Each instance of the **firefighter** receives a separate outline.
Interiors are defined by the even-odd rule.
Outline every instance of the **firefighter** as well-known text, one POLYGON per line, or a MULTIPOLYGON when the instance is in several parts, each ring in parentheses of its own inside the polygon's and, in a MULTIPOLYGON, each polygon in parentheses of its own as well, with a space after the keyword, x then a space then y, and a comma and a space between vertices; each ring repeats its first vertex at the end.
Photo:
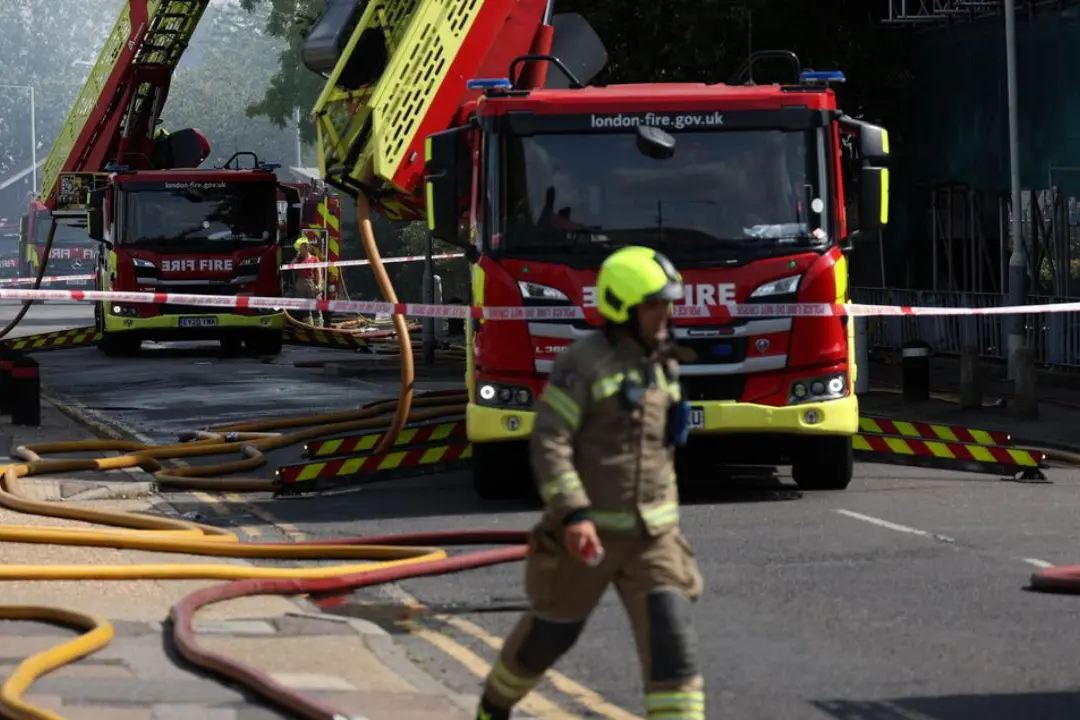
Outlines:
POLYGON ((530 606, 504 643, 497 661, 486 679, 477 720, 508 720, 512 708, 535 687, 547 670, 572 647, 608 586, 614 584, 633 628, 642 672, 648 718, 705 720, 703 682, 697 663, 697 639, 691 620, 691 607, 702 591, 702 579, 691 549, 679 529, 679 510, 674 467, 674 447, 685 444, 689 431, 689 405, 681 399, 675 348, 670 338, 671 303, 684 295, 682 279, 668 259, 648 247, 624 247, 607 258, 599 272, 596 288, 598 312, 607 321, 603 330, 578 341, 559 355, 540 400, 530 443, 530 462, 545 508, 541 519, 531 533, 525 571, 525 591, 530 606))
MULTIPOLYGON (((317 268, 302 268, 295 271, 294 296, 300 298, 319 299, 321 290, 321 270, 317 268)), ((312 253, 309 240, 302 236, 293 243, 296 251, 295 263, 306 264, 318 263, 319 259, 312 253)), ((318 327, 322 327, 322 316, 319 311, 312 309, 301 311, 300 321, 318 327)))

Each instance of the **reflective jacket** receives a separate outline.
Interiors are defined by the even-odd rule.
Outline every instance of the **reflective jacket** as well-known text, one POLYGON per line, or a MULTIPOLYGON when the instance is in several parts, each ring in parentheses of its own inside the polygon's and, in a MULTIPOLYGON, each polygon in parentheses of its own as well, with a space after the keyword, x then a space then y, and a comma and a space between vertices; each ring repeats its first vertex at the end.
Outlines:
POLYGON ((592 520, 600 531, 656 535, 678 524, 679 513, 674 464, 674 448, 667 438, 668 409, 680 400, 677 362, 647 353, 641 345, 628 337, 613 340, 600 331, 577 341, 559 355, 540 400, 530 443, 530 462, 545 508, 542 524, 553 530, 580 517, 592 520))

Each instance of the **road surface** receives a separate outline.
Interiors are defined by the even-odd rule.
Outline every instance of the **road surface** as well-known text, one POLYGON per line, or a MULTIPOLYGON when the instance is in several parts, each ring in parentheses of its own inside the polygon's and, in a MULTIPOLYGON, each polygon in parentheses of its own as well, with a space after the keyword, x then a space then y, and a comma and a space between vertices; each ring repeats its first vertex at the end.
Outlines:
MULTIPOLYGON (((1023 587, 1036 567, 1080 562, 1080 472, 1051 470, 1052 485, 1020 485, 992 477, 863 464, 850 491, 804 495, 801 499, 770 492, 693 492, 685 498, 684 531, 694 545, 708 588, 696 611, 711 717, 771 720, 927 720, 1072 720, 1080 715, 1080 673, 1075 660, 1080 638, 1080 599, 1029 593, 1023 587)), ((162 443, 183 430, 246 418, 346 409, 393 393, 393 381, 333 378, 291 365, 294 359, 333 351, 289 350, 273 363, 218 358, 213 350, 153 351, 134 359, 107 360, 91 348, 38 355, 49 391, 110 416, 162 443)), ((472 496, 465 473, 395 482, 311 499, 227 498, 211 511, 195 497, 188 504, 212 521, 261 526, 262 537, 338 537, 431 529, 526 528, 537 516, 529 504, 481 502, 472 496)), ((354 596, 339 611, 399 615, 390 605, 414 598, 431 610, 402 641, 425 668, 462 692, 471 692, 521 606, 521 566, 513 565, 449 577, 419 580, 354 596)), ((579 716, 618 718, 641 716, 640 684, 630 634, 613 595, 593 615, 583 639, 559 665, 557 683, 545 682, 541 691, 579 716)), ((49 330, 90 317, 83 307, 43 306, 32 309, 28 329, 49 330)), ((269 466, 298 459, 295 450, 275 452, 269 466)))

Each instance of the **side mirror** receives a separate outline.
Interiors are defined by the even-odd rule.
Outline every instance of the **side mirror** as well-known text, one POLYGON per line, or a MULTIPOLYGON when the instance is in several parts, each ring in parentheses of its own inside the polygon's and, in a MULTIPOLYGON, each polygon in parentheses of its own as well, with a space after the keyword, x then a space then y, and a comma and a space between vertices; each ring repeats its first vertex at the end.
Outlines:
POLYGON ((865 123, 860 127, 858 137, 860 157, 865 160, 880 161, 888 158, 890 151, 888 131, 881 127, 865 123))
POLYGON ((637 125, 636 142, 638 151, 643 155, 652 159, 659 160, 669 159, 674 155, 676 142, 673 136, 659 128, 645 125, 637 125))
POLYGON ((887 159, 890 154, 890 145, 888 131, 882 127, 846 116, 842 116, 839 121, 842 127, 856 135, 858 144, 858 156, 864 161, 881 161, 887 159))
POLYGON ((427 137, 425 144, 425 188, 428 228, 433 237, 459 247, 469 247, 470 243, 461 239, 461 201, 469 186, 468 179, 471 173, 471 159, 464 133, 470 128, 466 126, 436 133, 427 137))
POLYGON ((889 169, 879 167, 862 167, 860 171, 859 218, 858 229, 863 235, 883 228, 888 224, 889 206, 889 169))
POLYGON ((91 239, 100 242, 104 241, 104 190, 95 190, 90 193, 88 209, 87 210, 87 224, 88 234, 91 239))
POLYGON ((281 239, 283 245, 291 247, 292 243, 300 236, 302 225, 302 200, 301 193, 298 188, 285 185, 279 185, 279 190, 285 198, 286 207, 285 224, 285 237, 281 239))

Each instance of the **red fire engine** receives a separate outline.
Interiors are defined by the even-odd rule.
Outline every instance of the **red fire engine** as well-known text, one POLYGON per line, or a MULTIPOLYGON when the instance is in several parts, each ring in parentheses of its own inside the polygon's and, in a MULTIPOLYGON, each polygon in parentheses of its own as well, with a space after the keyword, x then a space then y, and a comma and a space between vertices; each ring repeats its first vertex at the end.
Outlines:
POLYGON ((794 53, 757 53, 732 83, 586 86, 606 62, 606 51, 583 17, 553 14, 551 0, 492 0, 482 3, 424 0, 412 14, 332 2, 308 39, 304 55, 310 69, 325 72, 330 80, 314 112, 320 123, 323 174, 344 190, 369 193, 386 214, 407 216, 426 206, 429 226, 436 237, 464 247, 472 262, 473 306, 584 309, 578 320, 494 320, 469 323, 467 433, 473 449, 475 489, 485 497, 515 494, 525 488, 524 445, 532 429, 535 404, 558 352, 600 324, 592 308, 596 270, 613 249, 627 245, 654 246, 678 265, 687 284, 685 306, 715 307, 713 317, 676 308, 675 337, 695 358, 681 366, 685 395, 692 403, 692 438, 680 461, 792 465, 795 482, 806 489, 844 489, 852 478, 852 437, 858 430, 853 327, 845 317, 732 316, 721 311, 727 304, 842 303, 848 300, 847 256, 862 235, 879 230, 887 221, 888 169, 874 165, 889 155, 887 132, 840 112, 830 84, 844 81, 841 72, 803 72, 794 53), (751 83, 755 62, 769 57, 793 63, 790 83, 762 85, 751 83), (845 169, 841 136, 854 137, 861 166, 845 169), (389 30, 379 24, 388 16, 398 23, 389 30))
MULTIPOLYGON (((126 0, 116 23, 43 168, 42 201, 56 221, 86 224, 90 238, 104 246, 97 267, 97 289, 121 291, 153 291, 191 294, 281 296, 277 216, 278 186, 274 166, 260 162, 252 153, 237 153, 221 168, 199 169, 210 154, 210 144, 199 130, 187 129, 169 133, 158 127, 174 70, 210 0, 158 3, 147 0, 126 0), (242 167, 244 157, 251 157, 250 167, 242 167)), ((101 349, 109 355, 134 353, 144 340, 218 339, 226 350, 236 351, 242 342, 259 354, 276 354, 282 349, 283 312, 104 302, 95 307, 101 349)))
MULTIPOLYGON (((71 225, 57 223, 47 264, 49 276, 89 276, 95 274, 99 251, 98 244, 90 240, 85 230, 71 225)), ((19 275, 25 279, 36 278, 44 258, 45 249, 52 222, 52 218, 47 206, 33 199, 28 212, 21 218, 19 238, 19 275)), ((93 282, 85 279, 62 281, 66 287, 89 287, 93 282)))

